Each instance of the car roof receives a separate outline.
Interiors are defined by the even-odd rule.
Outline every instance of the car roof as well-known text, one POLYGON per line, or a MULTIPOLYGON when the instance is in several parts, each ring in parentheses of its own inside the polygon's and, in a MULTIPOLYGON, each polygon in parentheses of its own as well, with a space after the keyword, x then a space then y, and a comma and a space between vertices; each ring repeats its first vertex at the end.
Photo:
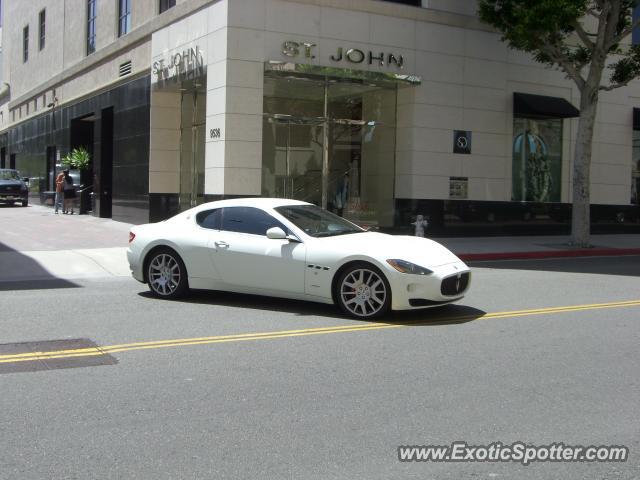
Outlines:
POLYGON ((212 208, 217 208, 233 206, 249 206, 261 208, 275 208, 280 206, 295 205, 311 205, 310 203, 302 201, 289 199, 279 198, 255 197, 249 197, 247 198, 238 198, 221 200, 205 203, 198 206, 197 209, 200 210, 212 208))

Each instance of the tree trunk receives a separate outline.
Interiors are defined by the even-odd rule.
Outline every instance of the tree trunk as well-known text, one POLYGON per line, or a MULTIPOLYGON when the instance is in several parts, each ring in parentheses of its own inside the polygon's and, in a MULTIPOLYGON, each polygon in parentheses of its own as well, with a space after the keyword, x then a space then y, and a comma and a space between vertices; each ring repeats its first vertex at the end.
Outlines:
POLYGON ((594 130, 598 99, 598 86, 587 85, 581 94, 580 113, 573 169, 573 195, 572 218, 572 237, 571 241, 573 245, 585 248, 590 246, 590 170, 594 130))

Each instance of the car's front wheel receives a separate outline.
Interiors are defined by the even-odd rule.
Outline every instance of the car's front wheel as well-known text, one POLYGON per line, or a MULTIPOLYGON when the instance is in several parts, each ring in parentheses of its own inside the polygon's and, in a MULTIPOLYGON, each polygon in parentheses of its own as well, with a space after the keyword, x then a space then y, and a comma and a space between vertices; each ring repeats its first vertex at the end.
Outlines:
POLYGON ((168 299, 174 299, 183 295, 188 290, 188 282, 186 268, 180 256, 175 251, 165 248, 153 251, 147 263, 147 282, 152 293, 158 297, 168 299))
POLYGON ((337 291, 335 296, 338 306, 344 313, 357 318, 367 319, 379 317, 389 311, 391 303, 391 291, 388 281, 382 272, 376 266, 363 262, 359 262, 351 265, 342 272, 336 284, 337 291))

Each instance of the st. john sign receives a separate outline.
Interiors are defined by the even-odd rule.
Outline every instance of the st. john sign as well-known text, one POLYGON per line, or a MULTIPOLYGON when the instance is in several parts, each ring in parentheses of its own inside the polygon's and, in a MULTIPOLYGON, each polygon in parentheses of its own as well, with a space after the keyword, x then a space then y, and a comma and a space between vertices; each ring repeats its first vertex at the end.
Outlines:
POLYGON ((158 83, 170 81, 179 81, 197 78, 204 75, 204 61, 202 51, 198 45, 169 55, 165 58, 161 58, 153 62, 152 67, 152 71, 155 76, 158 83))
MULTIPOLYGON (((336 48, 336 52, 329 55, 329 59, 333 62, 339 62, 355 64, 362 64, 377 65, 381 67, 387 66, 391 68, 403 69, 404 63, 404 59, 402 55, 381 51, 365 50, 340 46, 336 48)), ((288 57, 303 57, 310 60, 316 58, 316 50, 317 44, 309 42, 285 41, 282 45, 282 53, 288 57)))

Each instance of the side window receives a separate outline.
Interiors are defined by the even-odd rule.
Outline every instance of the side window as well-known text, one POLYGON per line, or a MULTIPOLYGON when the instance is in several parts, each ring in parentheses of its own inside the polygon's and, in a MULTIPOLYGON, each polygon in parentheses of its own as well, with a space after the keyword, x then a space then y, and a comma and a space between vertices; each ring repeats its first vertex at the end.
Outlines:
POLYGON ((213 210, 207 210, 199 212, 196 216, 196 220, 197 224, 204 228, 211 229, 220 230, 221 226, 222 209, 215 209, 213 210))
POLYGON ((280 227, 286 232, 289 230, 280 222, 265 212, 259 209, 251 207, 228 207, 223 209, 222 222, 222 230, 241 233, 245 233, 265 236, 267 230, 273 227, 280 227))

